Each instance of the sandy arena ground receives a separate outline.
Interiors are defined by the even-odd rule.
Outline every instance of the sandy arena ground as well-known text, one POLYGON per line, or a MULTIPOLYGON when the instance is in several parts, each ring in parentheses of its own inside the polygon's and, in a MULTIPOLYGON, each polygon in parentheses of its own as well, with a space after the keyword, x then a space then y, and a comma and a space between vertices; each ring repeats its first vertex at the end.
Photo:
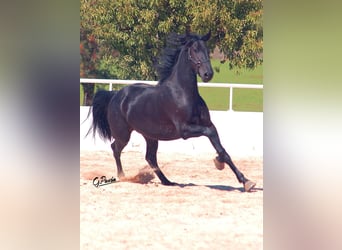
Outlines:
MULTIPOLYGON (((116 176, 116 168, 112 154, 108 151, 81 151, 80 162, 80 239, 81 249, 225 249, 240 250, 263 249, 263 162, 261 158, 233 159, 240 171, 248 178, 257 183, 254 192, 246 193, 228 166, 222 171, 216 169, 213 162, 214 155, 210 154, 193 155, 170 153, 158 153, 158 162, 160 167, 169 180, 180 184, 176 186, 162 186, 157 176, 146 184, 136 183, 127 180, 113 183, 96 188, 93 184, 93 178, 105 176, 109 179, 116 176)), ((129 178, 137 175, 141 169, 148 169, 144 156, 141 152, 124 152, 121 157, 125 174, 129 178)))

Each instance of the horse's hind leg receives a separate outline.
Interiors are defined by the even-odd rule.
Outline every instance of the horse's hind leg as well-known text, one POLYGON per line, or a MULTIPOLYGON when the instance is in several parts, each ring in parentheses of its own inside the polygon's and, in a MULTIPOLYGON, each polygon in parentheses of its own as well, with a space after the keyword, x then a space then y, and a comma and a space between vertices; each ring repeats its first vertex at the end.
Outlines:
POLYGON ((111 147, 113 151, 113 155, 115 159, 117 167, 117 173, 119 178, 121 178, 125 176, 123 171, 120 156, 121 158, 121 153, 124 147, 127 145, 128 141, 129 140, 125 141, 119 140, 116 139, 111 145, 111 147))
POLYGON ((157 154, 158 144, 158 140, 155 140, 149 139, 145 137, 147 147, 146 152, 146 156, 145 158, 146 160, 152 168, 160 180, 163 185, 174 185, 175 183, 169 181, 166 177, 162 172, 159 167, 157 163, 157 154))

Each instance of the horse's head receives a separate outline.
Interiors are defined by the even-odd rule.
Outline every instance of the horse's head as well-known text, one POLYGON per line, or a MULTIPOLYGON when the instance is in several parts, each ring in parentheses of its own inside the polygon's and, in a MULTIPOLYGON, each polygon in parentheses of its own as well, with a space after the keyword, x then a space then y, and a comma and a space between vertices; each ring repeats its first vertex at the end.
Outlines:
POLYGON ((191 40, 188 42, 186 46, 188 51, 188 59, 189 59, 191 63, 193 68, 203 81, 203 82, 207 82, 211 80, 213 76, 213 70, 210 62, 209 53, 207 48, 205 44, 205 42, 209 40, 211 33, 209 30, 208 34, 199 37, 199 39, 191 40))

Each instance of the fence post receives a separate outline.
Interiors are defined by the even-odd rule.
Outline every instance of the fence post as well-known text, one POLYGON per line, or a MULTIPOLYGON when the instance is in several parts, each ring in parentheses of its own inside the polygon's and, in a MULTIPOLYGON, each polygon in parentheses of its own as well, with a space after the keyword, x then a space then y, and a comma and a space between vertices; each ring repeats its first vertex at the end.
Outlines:
POLYGON ((227 111, 233 111, 233 106, 232 108, 233 103, 232 105, 233 101, 233 88, 231 85, 229 89, 230 89, 230 95, 229 106, 229 110, 227 111))

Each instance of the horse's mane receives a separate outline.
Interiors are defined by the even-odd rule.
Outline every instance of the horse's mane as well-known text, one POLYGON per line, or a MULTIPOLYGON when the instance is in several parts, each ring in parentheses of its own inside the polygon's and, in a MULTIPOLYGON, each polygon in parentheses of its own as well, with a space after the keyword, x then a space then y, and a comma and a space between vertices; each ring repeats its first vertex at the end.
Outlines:
POLYGON ((201 38, 199 36, 194 34, 180 35, 175 33, 171 33, 167 38, 166 44, 166 48, 163 49, 163 50, 156 66, 157 73, 159 78, 159 84, 161 84, 171 75, 173 67, 177 61, 180 53, 184 45, 186 45, 189 41, 193 41, 198 40, 201 38))

